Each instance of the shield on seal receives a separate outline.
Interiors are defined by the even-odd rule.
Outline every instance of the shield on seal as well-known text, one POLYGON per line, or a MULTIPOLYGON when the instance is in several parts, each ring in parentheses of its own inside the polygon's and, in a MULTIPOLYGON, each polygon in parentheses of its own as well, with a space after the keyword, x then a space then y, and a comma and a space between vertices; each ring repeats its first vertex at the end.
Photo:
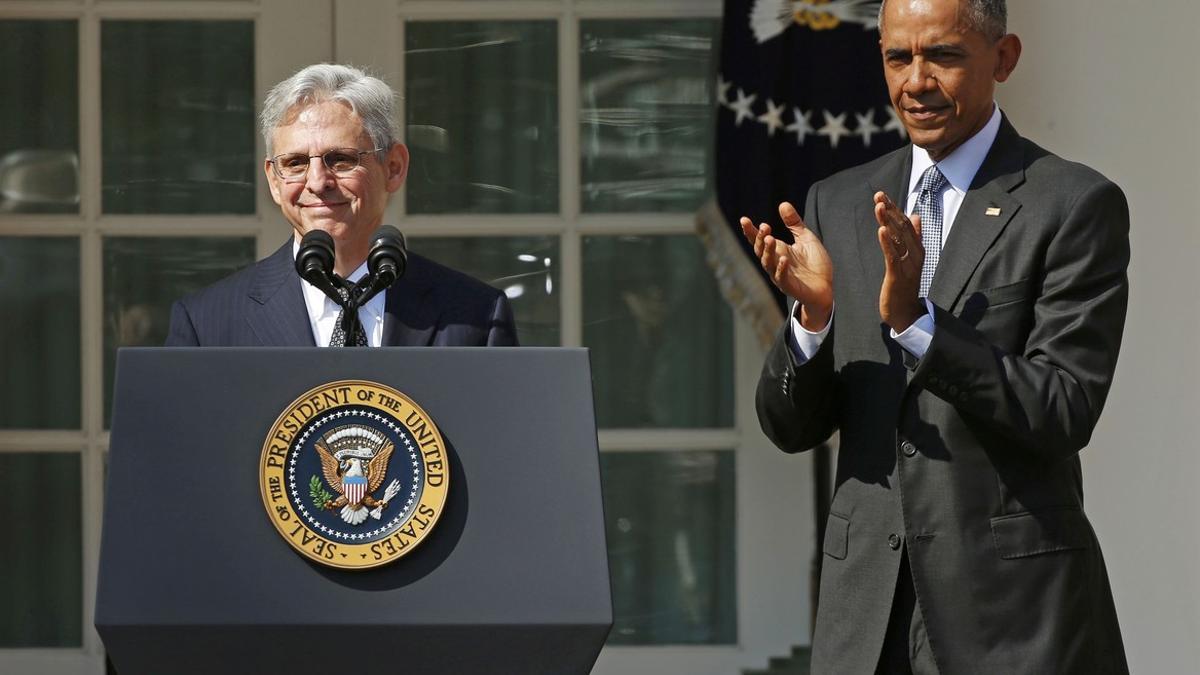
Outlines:
POLYGON ((368 482, 366 476, 344 476, 342 481, 343 485, 344 493, 350 506, 354 506, 360 504, 365 496, 368 482))

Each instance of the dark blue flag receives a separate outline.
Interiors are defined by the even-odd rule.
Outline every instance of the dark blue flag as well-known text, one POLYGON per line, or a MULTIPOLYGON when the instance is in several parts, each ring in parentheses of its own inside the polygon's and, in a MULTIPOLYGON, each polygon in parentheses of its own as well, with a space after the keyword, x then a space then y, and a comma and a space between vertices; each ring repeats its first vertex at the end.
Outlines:
POLYGON ((697 220, 730 303, 751 320, 762 342, 769 344, 782 319, 782 297, 769 283, 742 237, 737 219, 745 214, 756 223, 767 222, 782 239, 791 240, 777 213, 778 202, 791 201, 801 213, 809 185, 838 171, 867 161, 907 143, 906 134, 889 102, 882 71, 877 23, 880 0, 725 0, 719 77, 716 156, 718 209, 709 206, 697 220))

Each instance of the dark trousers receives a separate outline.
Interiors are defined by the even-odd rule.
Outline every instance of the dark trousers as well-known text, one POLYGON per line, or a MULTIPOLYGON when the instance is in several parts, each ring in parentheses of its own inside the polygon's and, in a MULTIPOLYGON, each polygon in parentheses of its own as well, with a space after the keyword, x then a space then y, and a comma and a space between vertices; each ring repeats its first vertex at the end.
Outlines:
POLYGON ((935 675, 939 673, 930 648, 924 622, 916 596, 906 547, 902 554, 902 560, 884 642, 875 675, 935 675))

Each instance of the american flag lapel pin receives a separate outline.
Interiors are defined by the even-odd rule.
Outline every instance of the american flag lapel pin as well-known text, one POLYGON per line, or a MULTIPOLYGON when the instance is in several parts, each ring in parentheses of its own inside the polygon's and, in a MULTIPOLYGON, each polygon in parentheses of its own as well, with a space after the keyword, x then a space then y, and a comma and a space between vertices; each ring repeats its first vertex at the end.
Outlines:
POLYGON ((1001 215, 1001 209, 998 207, 990 207, 986 209, 985 215, 993 217, 1001 215))

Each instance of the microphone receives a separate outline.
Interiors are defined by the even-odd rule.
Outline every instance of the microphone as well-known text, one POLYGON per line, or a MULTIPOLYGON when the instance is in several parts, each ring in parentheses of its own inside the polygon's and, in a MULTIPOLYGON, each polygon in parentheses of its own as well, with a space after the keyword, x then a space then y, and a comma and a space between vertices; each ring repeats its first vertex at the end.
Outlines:
POLYGON ((311 230, 302 237, 295 260, 295 267, 300 277, 319 289, 341 306, 345 303, 339 291, 336 280, 340 281, 333 272, 334 260, 334 241, 329 233, 319 230, 311 230))
POLYGON ((405 274, 407 263, 407 253, 404 235, 396 228, 389 225, 382 225, 371 235, 371 245, 367 258, 368 275, 356 286, 354 295, 357 306, 362 306, 372 297, 392 284, 405 274))

